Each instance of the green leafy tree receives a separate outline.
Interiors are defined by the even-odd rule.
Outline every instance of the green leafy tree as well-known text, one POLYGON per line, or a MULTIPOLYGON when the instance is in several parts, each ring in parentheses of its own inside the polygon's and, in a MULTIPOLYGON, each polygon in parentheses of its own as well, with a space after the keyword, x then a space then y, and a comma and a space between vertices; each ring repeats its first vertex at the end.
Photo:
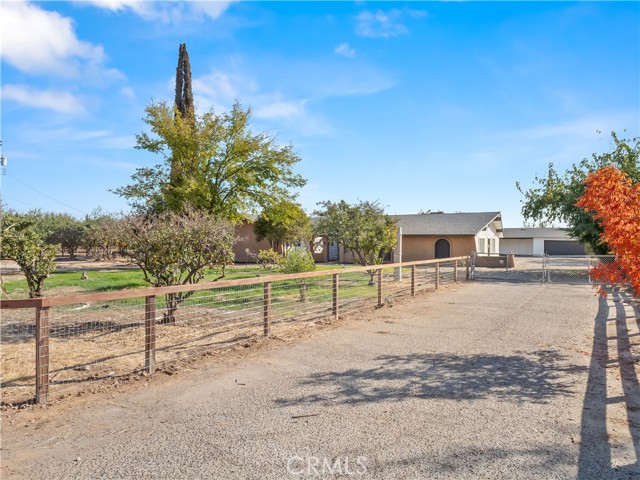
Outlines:
POLYGON ((71 259, 75 258, 78 249, 84 244, 85 238, 85 227, 81 223, 76 221, 75 224, 65 226, 57 229, 48 237, 47 242, 53 244, 60 244, 63 252, 68 252, 71 259))
POLYGON ((585 182, 589 174, 607 166, 614 166, 628 176, 634 184, 640 182, 640 136, 630 140, 619 140, 616 134, 612 132, 613 147, 611 151, 603 154, 593 154, 591 158, 586 158, 562 174, 557 172, 550 162, 546 176, 534 178, 535 186, 525 191, 519 182, 515 185, 523 193, 522 212, 523 217, 535 225, 546 226, 561 222, 568 225, 570 235, 582 242, 589 245, 594 253, 605 254, 609 252, 609 246, 601 241, 603 231, 599 220, 593 218, 591 214, 575 205, 585 192, 585 182))
POLYGON ((4 212, 2 222, 2 258, 9 259, 16 262, 25 276, 28 285, 30 298, 41 297, 44 282, 55 269, 55 258, 59 245, 48 244, 34 222, 33 216, 17 214, 13 212, 4 212))
POLYGON ((260 250, 257 255, 256 258, 257 263, 264 269, 272 268, 276 267, 281 264, 284 258, 282 254, 274 250, 260 250))
MULTIPOLYGON (((281 272, 285 274, 291 274, 308 272, 316 270, 316 265, 312 255, 308 250, 303 249, 289 248, 284 255, 273 250, 261 250, 258 255, 258 259, 265 268, 268 266, 275 266, 281 272)), ((308 282, 306 279, 297 279, 296 283, 299 289, 300 295, 300 301, 304 302, 307 298, 308 282)))
MULTIPOLYGON (((352 205, 344 201, 336 203, 327 201, 319 203, 322 208, 314 212, 317 217, 314 226, 314 235, 319 236, 326 236, 331 241, 337 242, 352 252, 356 263, 364 266, 381 264, 385 256, 392 251, 397 242, 395 221, 389 216, 384 213, 384 209, 376 202, 362 201, 352 205)), ((373 276, 375 272, 370 270, 370 285, 374 284, 373 276)))
POLYGON ((217 115, 213 110, 191 120, 176 114, 176 110, 161 102, 152 104, 146 108, 145 122, 150 126, 151 132, 138 135, 136 148, 160 155, 164 158, 164 162, 154 167, 138 169, 132 177, 133 183, 115 190, 135 208, 146 213, 168 210, 179 211, 190 205, 221 218, 238 221, 279 200, 291 199, 290 189, 303 186, 306 182, 301 176, 293 172, 294 165, 300 160, 290 145, 282 147, 278 145, 275 137, 267 133, 254 134, 249 127, 251 113, 237 102, 229 112, 217 115))
MULTIPOLYGON (((122 246, 126 249, 126 254, 142 269, 145 281, 156 287, 175 285, 183 285, 196 283, 203 279, 207 268, 221 268, 223 277, 225 267, 234 261, 232 246, 235 240, 235 231, 230 223, 191 208, 179 213, 168 211, 152 217, 136 214, 130 215, 123 220, 122 246)), ((166 294, 167 310, 164 318, 164 322, 175 322, 175 312, 179 304, 192 294, 191 292, 176 294, 166 294)))
MULTIPOLYGON (((288 274, 302 273, 316 270, 315 262, 312 255, 308 250, 291 248, 287 250, 277 268, 283 273, 288 274)), ((299 300, 304 303, 307 299, 307 294, 309 286, 309 283, 307 279, 297 279, 296 283, 298 287, 300 295, 299 300)))
POLYGON ((121 242, 122 236, 123 223, 122 219, 115 215, 107 213, 98 208, 85 218, 84 225, 83 243, 88 256, 91 256, 101 260, 112 260, 117 252, 124 255, 123 247, 121 242))
POLYGON ((259 242, 266 238, 269 241, 273 250, 282 252, 287 244, 299 242, 297 241, 308 243, 311 237, 311 226, 310 219, 299 204, 289 201, 280 201, 266 207, 254 223, 254 231, 259 242))
POLYGON ((40 237, 47 243, 61 245, 63 250, 67 248, 66 244, 59 240, 59 232, 64 229, 77 226, 81 224, 77 219, 70 215, 65 213, 49 212, 44 212, 39 209, 34 209, 20 214, 20 218, 31 225, 37 232, 40 237))

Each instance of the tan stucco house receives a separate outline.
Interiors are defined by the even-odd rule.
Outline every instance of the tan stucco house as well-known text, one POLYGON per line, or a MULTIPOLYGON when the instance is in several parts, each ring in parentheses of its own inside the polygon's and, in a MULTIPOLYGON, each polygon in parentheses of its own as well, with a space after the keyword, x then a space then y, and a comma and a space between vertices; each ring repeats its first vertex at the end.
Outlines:
POLYGON ((396 247, 393 257, 394 261, 413 261, 469 255, 472 251, 488 254, 497 254, 500 249, 500 242, 503 232, 503 226, 500 212, 487 212, 453 213, 434 212, 422 214, 400 215, 393 216, 397 221, 399 239, 401 243, 396 247))
MULTIPOLYGON (((446 213, 436 212, 432 213, 393 216, 397 223, 400 244, 389 257, 387 261, 415 261, 468 255, 472 252, 496 254, 500 251, 500 242, 503 230, 501 212, 446 213)), ((253 221, 247 220, 235 228, 239 239, 234 246, 236 262, 242 263, 256 261, 247 255, 246 249, 255 255, 261 250, 270 248, 270 243, 266 240, 258 242, 253 231, 253 221)), ((328 242, 326 237, 317 237, 311 248, 315 262, 329 262, 350 263, 354 261, 353 254, 340 246, 335 242, 328 242)))
POLYGON ((255 262, 255 257, 251 255, 257 255, 260 250, 267 250, 271 248, 271 243, 267 240, 258 241, 254 232, 254 219, 248 219, 235 226, 235 231, 237 239, 233 246, 233 250, 235 255, 235 261, 238 263, 251 263, 255 262))

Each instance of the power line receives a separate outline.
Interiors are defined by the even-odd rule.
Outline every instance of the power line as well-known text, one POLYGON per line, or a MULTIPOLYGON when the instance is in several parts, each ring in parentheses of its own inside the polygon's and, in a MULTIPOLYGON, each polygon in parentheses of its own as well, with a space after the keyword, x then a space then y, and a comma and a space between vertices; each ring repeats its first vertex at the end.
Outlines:
POLYGON ((35 209, 39 208, 38 206, 30 203, 25 202, 21 200, 17 199, 13 197, 7 196, 5 194, 4 199, 11 201, 9 202, 17 202, 30 207, 37 208, 35 209))
POLYGON ((86 215, 88 215, 88 213, 82 210, 76 208, 52 197, 49 195, 44 193, 29 185, 17 178, 11 174, 7 173, 7 177, 8 176, 30 189, 43 196, 47 198, 68 208, 70 208, 86 215))

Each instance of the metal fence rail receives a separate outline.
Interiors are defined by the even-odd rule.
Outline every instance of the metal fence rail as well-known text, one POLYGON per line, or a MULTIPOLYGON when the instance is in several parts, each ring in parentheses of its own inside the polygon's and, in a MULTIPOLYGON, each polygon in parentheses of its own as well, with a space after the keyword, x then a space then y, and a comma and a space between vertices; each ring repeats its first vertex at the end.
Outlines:
POLYGON ((22 300, 1 300, 0 305, 0 362, 2 403, 9 404, 32 401, 45 404, 51 395, 61 395, 83 389, 105 379, 114 379, 139 372, 153 373, 157 368, 170 368, 173 363, 205 352, 225 350, 239 345, 246 346, 263 338, 351 312, 383 305, 403 296, 411 296, 468 278, 468 256, 447 259, 335 270, 158 288, 151 288, 83 295, 22 300))
POLYGON ((546 284, 593 284, 593 280, 590 274, 591 269, 599 264, 612 262, 616 258, 612 255, 553 256, 527 257, 514 257, 514 267, 509 267, 508 263, 502 268, 477 267, 474 263, 476 256, 472 254, 471 259, 471 279, 513 282, 524 282, 546 284))

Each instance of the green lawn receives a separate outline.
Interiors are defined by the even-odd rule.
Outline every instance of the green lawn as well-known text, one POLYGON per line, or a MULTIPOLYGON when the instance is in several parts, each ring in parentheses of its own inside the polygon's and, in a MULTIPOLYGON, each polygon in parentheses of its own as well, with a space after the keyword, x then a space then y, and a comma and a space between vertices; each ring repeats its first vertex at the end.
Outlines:
MULTIPOLYGON (((88 280, 81 280, 81 272, 53 272, 45 282, 43 292, 45 296, 54 296, 68 294, 71 290, 75 293, 93 293, 126 289, 147 287, 151 285, 145 281, 142 271, 134 268, 129 270, 113 271, 93 271, 87 269, 88 280)), ((266 269, 261 267, 236 265, 227 269, 224 280, 230 280, 280 274, 276 269, 266 269)), ((28 298, 28 289, 26 279, 7 280, 2 283, 9 298, 28 298)), ((220 271, 209 270, 205 276, 205 281, 212 281, 219 277, 220 271)), ((336 265, 317 265, 317 271, 335 269, 336 265)))

